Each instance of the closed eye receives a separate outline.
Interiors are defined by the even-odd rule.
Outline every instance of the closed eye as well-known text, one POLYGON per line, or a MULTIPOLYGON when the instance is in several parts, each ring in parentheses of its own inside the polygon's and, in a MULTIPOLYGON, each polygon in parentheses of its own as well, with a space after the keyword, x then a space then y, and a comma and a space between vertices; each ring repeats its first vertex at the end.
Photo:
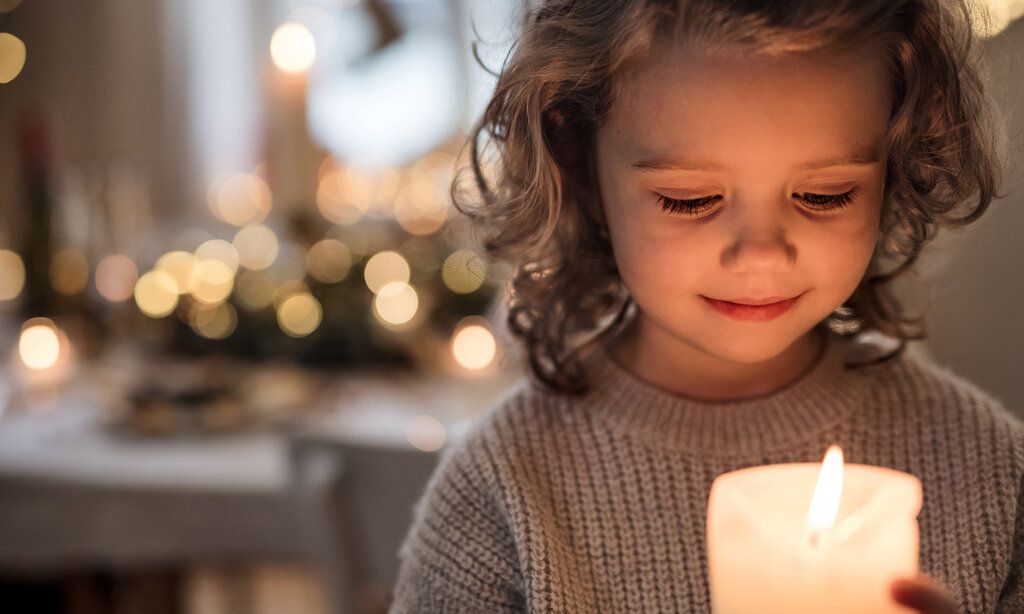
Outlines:
MULTIPOLYGON (((658 201, 664 210, 674 213, 690 216, 695 216, 711 208, 713 202, 722 197, 718 195, 701 197, 696 199, 675 199, 659 194, 658 201)), ((816 211, 828 211, 847 207, 852 203, 856 187, 846 192, 838 194, 794 193, 793 196, 808 204, 816 211)))

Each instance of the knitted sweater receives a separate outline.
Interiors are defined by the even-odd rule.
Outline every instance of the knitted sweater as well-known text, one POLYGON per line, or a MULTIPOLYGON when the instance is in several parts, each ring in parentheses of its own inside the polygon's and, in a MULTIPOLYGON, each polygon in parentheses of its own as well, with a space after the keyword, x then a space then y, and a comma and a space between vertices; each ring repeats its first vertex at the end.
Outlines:
POLYGON ((586 360, 593 387, 581 397, 547 391, 525 378, 472 424, 464 436, 441 453, 439 463, 412 512, 413 522, 399 551, 400 567, 389 613, 566 613, 711 612, 705 540, 707 503, 712 481, 719 474, 749 466, 793 462, 820 462, 829 443, 839 443, 847 462, 890 467, 916 475, 923 484, 923 503, 919 516, 921 569, 952 589, 964 614, 1024 613, 1024 424, 988 393, 910 348, 894 361, 857 370, 843 368, 856 345, 831 336, 813 366, 796 381, 769 395, 735 401, 699 401, 669 393, 634 376, 599 349, 586 360))

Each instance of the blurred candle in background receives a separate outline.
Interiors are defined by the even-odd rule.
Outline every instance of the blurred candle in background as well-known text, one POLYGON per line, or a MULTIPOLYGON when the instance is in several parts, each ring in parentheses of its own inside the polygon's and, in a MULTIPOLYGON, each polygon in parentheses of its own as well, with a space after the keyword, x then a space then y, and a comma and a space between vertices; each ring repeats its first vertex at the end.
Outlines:
POLYGON ((23 324, 16 345, 11 351, 10 368, 13 377, 11 394, 31 410, 53 406, 65 386, 73 377, 76 366, 76 354, 65 332, 51 319, 44 317, 30 318, 23 324))

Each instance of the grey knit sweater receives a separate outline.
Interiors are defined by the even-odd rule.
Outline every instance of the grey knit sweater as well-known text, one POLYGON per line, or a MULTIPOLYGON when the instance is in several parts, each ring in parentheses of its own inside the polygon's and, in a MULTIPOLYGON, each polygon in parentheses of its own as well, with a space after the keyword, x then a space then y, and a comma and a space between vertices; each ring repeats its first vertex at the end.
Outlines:
POLYGON ((812 368, 786 388, 758 398, 729 402, 705 402, 674 395, 638 379, 599 350, 586 360, 595 386, 582 398, 545 391, 526 378, 472 424, 465 436, 441 452, 440 462, 413 511, 413 523, 398 553, 401 563, 390 614, 459 612, 614 613, 661 612, 711 612, 705 544, 706 506, 712 481, 718 474, 748 466, 790 462, 820 462, 829 443, 841 444, 847 462, 893 467, 921 478, 924 502, 919 516, 921 569, 951 588, 965 614, 1024 613, 1024 424, 997 400, 953 372, 910 350, 890 363, 859 370, 843 369, 860 346, 832 337, 812 368))

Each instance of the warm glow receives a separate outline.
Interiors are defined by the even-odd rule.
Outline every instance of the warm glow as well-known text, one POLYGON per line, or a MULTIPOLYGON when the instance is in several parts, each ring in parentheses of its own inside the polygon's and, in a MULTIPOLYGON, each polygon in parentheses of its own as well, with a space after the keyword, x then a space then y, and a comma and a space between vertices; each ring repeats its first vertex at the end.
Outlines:
POLYGON ((275 65, 281 70, 287 73, 303 73, 311 67, 316 57, 316 46, 314 37, 310 31, 305 25, 294 22, 285 22, 274 31, 271 41, 270 53, 275 65))
POLYGON ((20 293, 24 285, 26 273, 22 259, 17 253, 6 249, 0 250, 0 300, 9 300, 17 297, 20 293))
POLYGON ((210 259, 199 261, 193 269, 189 282, 189 290, 194 299, 204 303, 215 304, 225 301, 232 292, 234 283, 234 273, 228 265, 219 260, 210 259))
POLYGON ((79 294, 86 288, 88 281, 88 259, 83 250, 74 248, 62 248, 52 255, 49 275, 51 284, 58 293, 69 296, 79 294))
POLYGON ((414 288, 404 282, 396 281, 384 285, 374 298, 373 303, 374 315, 383 323, 387 325, 401 325, 407 323, 415 316, 419 303, 418 296, 414 288))
POLYGON ((239 276, 236 283, 235 293, 240 303, 250 311, 257 311, 270 305, 274 296, 275 286, 270 276, 265 271, 243 271, 239 276))
POLYGON ((391 202, 396 196, 402 176, 397 170, 390 168, 378 169, 374 171, 358 170, 351 168, 328 168, 321 176, 317 192, 317 205, 324 217, 335 224, 352 225, 368 213, 378 217, 387 217, 390 213, 391 202))
POLYGON ((420 450, 427 452, 433 452, 442 448, 445 442, 446 434, 444 426, 438 419, 433 416, 422 414, 410 418, 405 427, 405 435, 410 444, 420 450))
POLYGON ((25 327, 20 336, 19 343, 19 355, 23 363, 30 368, 38 370, 51 367, 57 363, 60 353, 60 342, 55 325, 47 320, 46 323, 33 324, 25 327))
POLYGON ((301 337, 310 334, 319 326, 322 316, 322 309, 318 300, 309 293, 295 293, 288 297, 281 303, 277 313, 278 324, 287 335, 294 337, 301 337))
POLYGON ((376 294, 387 284, 394 282, 408 283, 410 279, 410 268, 408 263, 402 255, 395 251, 388 250, 376 253, 368 260, 364 268, 364 277, 367 287, 376 294))
POLYGON ((95 282, 97 290, 103 297, 112 302, 121 302, 130 299, 133 295, 138 276, 138 269, 131 259, 124 255, 109 255, 100 260, 96 267, 95 282))
POLYGON ((326 238, 319 241, 310 248, 307 254, 307 265, 310 275, 319 281, 326 283, 334 283, 342 281, 347 275, 353 263, 353 258, 350 251, 343 242, 337 239, 326 238))
POLYGON ((233 244, 238 254, 241 265, 251 270, 263 270, 270 266, 276 258, 278 253, 278 240, 274 232, 268 227, 261 225, 252 225, 241 229, 234 237, 233 244))
POLYGON ((174 279, 178 294, 184 294, 189 291, 190 281, 193 275, 193 270, 197 262, 195 255, 190 252, 178 250, 166 253, 159 258, 154 266, 154 270, 160 270, 166 272, 174 279))
POLYGON ((369 184, 368 205, 370 214, 382 219, 392 214, 393 201, 397 194, 401 181, 401 174, 395 168, 380 168, 366 174, 369 184))
POLYGON ((6 32, 0 32, 0 84, 5 84, 10 82, 19 75, 25 65, 26 57, 26 49, 25 45, 18 37, 6 32))
POLYGON ((350 177, 342 170, 330 170, 319 181, 316 198, 318 208, 323 216, 328 220, 337 224, 350 225, 360 220, 367 210, 369 205, 368 198, 363 194, 368 194, 368 186, 359 180, 356 176, 350 177))
POLYGON ((454 292, 458 293, 467 294, 477 290, 483 283, 486 273, 486 266, 483 260, 469 250, 457 250, 447 257, 442 266, 442 278, 446 286, 454 292))
POLYGON ((278 284, 274 290, 272 302, 275 310, 280 310, 281 306, 286 299, 295 294, 311 294, 310 288, 301 280, 287 280, 278 284))
POLYGON ((167 272, 157 269, 148 272, 141 276, 136 284, 134 294, 136 303, 141 311, 149 317, 160 318, 172 313, 178 302, 177 284, 172 276, 167 272))
POLYGON ((239 265, 239 256, 237 251, 231 243, 221 239, 211 239, 203 243, 196 249, 195 254, 197 261, 210 260, 219 260, 228 266, 231 270, 233 275, 238 269, 239 265))
POLYGON ((805 528, 808 544, 813 548, 818 548, 826 535, 831 532, 837 515, 841 499, 843 479, 843 451, 838 445, 832 445, 826 453, 811 500, 806 519, 805 528))
POLYGON ((263 221, 270 212, 272 204, 271 191, 264 180, 252 173, 238 173, 213 180, 208 193, 208 203, 213 213, 220 219, 228 223, 239 227, 263 221))
POLYGON ((447 219, 448 208, 446 198, 448 194, 441 194, 435 185, 425 180, 421 179, 413 182, 403 188, 396 196, 394 206, 394 212, 396 220, 403 229, 414 235, 428 235, 440 230, 447 219))
POLYGON ((221 303, 215 306, 199 304, 191 316, 191 324, 196 333, 210 339, 222 339, 227 337, 235 330, 237 323, 237 314, 233 306, 229 303, 221 303))
POLYGON ((492 363, 496 353, 496 343, 493 335, 488 328, 480 324, 463 325, 454 336, 451 343, 452 354, 458 364, 467 369, 474 370, 485 368, 492 363))

